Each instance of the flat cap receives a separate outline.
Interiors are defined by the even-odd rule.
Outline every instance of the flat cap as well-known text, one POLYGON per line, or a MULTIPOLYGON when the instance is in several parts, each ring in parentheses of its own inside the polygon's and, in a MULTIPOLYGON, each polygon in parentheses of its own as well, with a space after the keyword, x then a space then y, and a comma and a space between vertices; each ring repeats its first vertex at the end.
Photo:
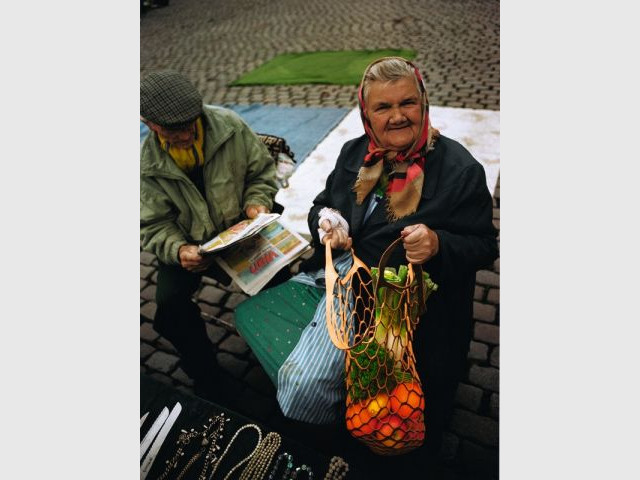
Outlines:
POLYGON ((140 115, 144 118, 163 127, 170 129, 179 129, 189 125, 202 113, 202 96, 188 78, 178 72, 170 71, 153 72, 141 80, 140 87, 140 115))

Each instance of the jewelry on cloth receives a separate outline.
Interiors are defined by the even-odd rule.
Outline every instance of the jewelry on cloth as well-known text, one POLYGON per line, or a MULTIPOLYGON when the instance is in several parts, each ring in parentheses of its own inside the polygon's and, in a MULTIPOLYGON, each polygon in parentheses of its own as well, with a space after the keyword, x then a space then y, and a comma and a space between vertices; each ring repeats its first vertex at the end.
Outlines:
POLYGON ((282 452, 284 453, 279 454, 270 473, 269 472, 268 480, 275 480, 278 469, 283 459, 287 460, 286 461, 285 468, 283 474, 281 478, 284 480, 289 480, 289 474, 293 466, 293 456, 286 452, 282 452))
POLYGON ((328 470, 324 477, 324 480, 341 480, 345 479, 349 470, 349 466, 347 462, 342 458, 338 456, 333 456, 330 461, 328 470))
POLYGON ((279 434, 275 432, 269 432, 262 441, 242 473, 239 480, 259 480, 264 479, 270 464, 276 452, 279 448, 281 443, 281 438, 279 434))
POLYGON ((225 423, 231 420, 220 414, 208 419, 208 424, 203 425, 203 431, 197 431, 193 428, 188 431, 182 429, 177 442, 178 447, 173 457, 165 462, 166 463, 165 470, 158 480, 164 480, 168 478, 182 479, 187 472, 193 465, 197 461, 204 456, 205 461, 198 479, 203 480, 206 478, 207 471, 209 467, 215 464, 218 459, 216 452, 221 449, 217 442, 223 438, 223 434, 225 423), (173 471, 177 469, 179 460, 184 456, 186 447, 192 442, 190 441, 200 438, 200 448, 188 461, 177 476, 170 475, 173 471))
POLYGON ((178 417, 182 409, 182 405, 177 401, 152 444, 141 466, 140 479, 145 480, 161 447, 173 425, 178 417))
POLYGON ((228 444, 222 454, 213 468, 208 480, 212 480, 215 473, 222 462, 223 459, 236 439, 240 432, 247 428, 251 428, 255 429, 258 433, 258 441, 255 448, 250 454, 235 465, 226 475, 223 480, 228 480, 235 470, 241 467, 245 462, 249 461, 258 449, 262 440, 262 434, 261 430, 257 425, 253 424, 246 424, 238 429, 230 440, 228 444))
POLYGON ((291 476, 291 480, 295 480, 297 479, 300 472, 305 472, 307 475, 307 479, 312 480, 314 477, 313 473, 310 467, 309 467, 305 464, 304 464, 300 467, 296 468, 291 476))

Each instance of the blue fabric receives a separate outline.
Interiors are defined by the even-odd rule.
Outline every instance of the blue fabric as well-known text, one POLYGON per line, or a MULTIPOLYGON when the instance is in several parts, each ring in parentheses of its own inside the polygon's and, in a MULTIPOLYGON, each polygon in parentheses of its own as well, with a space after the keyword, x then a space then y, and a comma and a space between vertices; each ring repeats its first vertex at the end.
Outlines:
MULTIPOLYGON (((297 167, 306 159, 311 152, 337 125, 347 114, 351 110, 347 108, 325 107, 327 108, 291 107, 256 104, 246 105, 224 104, 223 106, 239 114, 255 133, 275 135, 284 138, 294 155, 297 167)), ((149 131, 148 127, 140 121, 140 142, 142 143, 149 131)))
POLYGON ((294 155, 297 166, 301 164, 313 150, 337 125, 347 114, 351 110, 347 108, 333 108, 289 107, 257 104, 247 105, 236 105, 226 104, 224 106, 238 113, 256 133, 276 135, 285 139, 294 155))

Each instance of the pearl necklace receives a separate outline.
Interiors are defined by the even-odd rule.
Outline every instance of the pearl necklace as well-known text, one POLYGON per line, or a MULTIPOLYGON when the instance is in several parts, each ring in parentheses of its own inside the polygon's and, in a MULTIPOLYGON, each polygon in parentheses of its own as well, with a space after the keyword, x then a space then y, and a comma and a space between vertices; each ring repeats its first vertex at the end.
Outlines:
POLYGON ((349 470, 349 465, 345 460, 338 456, 335 456, 331 458, 328 470, 324 477, 324 480, 341 480, 345 479, 349 470))
POLYGON ((226 475, 223 480, 228 480, 235 470, 241 467, 245 462, 249 461, 258 449, 262 440, 262 434, 261 430, 257 425, 253 424, 246 424, 238 429, 233 436, 221 456, 220 456, 211 473, 208 480, 212 480, 215 473, 222 462, 223 459, 236 439, 240 432, 248 428, 252 428, 256 430, 258 434, 258 441, 255 448, 250 454, 235 465, 226 475))
POLYGON ((267 472, 268 467, 272 460, 281 443, 281 438, 279 434, 275 432, 269 432, 261 443, 242 473, 239 480, 259 480, 264 478, 267 472))

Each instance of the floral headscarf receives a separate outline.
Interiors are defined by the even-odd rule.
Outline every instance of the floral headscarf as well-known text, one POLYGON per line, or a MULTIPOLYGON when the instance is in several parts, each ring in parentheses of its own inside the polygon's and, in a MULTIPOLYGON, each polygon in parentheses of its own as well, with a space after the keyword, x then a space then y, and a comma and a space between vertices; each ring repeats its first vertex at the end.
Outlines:
POLYGON ((371 191, 378 183, 383 172, 384 163, 388 162, 393 168, 388 177, 388 182, 386 190, 388 215, 391 222, 416 212, 420 200, 424 177, 424 168, 427 152, 433 149, 434 143, 439 135, 439 131, 431 127, 428 114, 429 106, 425 85, 418 69, 414 64, 400 57, 386 57, 375 61, 368 66, 363 76, 358 93, 360 112, 365 131, 369 139, 368 152, 365 156, 363 165, 359 171, 357 180, 353 188, 356 193, 356 202, 360 205, 371 191), (420 99, 423 106, 423 111, 420 129, 420 135, 408 149, 400 152, 383 148, 376 137, 366 113, 363 90, 366 76, 373 65, 390 59, 401 60, 411 66, 419 86, 420 99))

